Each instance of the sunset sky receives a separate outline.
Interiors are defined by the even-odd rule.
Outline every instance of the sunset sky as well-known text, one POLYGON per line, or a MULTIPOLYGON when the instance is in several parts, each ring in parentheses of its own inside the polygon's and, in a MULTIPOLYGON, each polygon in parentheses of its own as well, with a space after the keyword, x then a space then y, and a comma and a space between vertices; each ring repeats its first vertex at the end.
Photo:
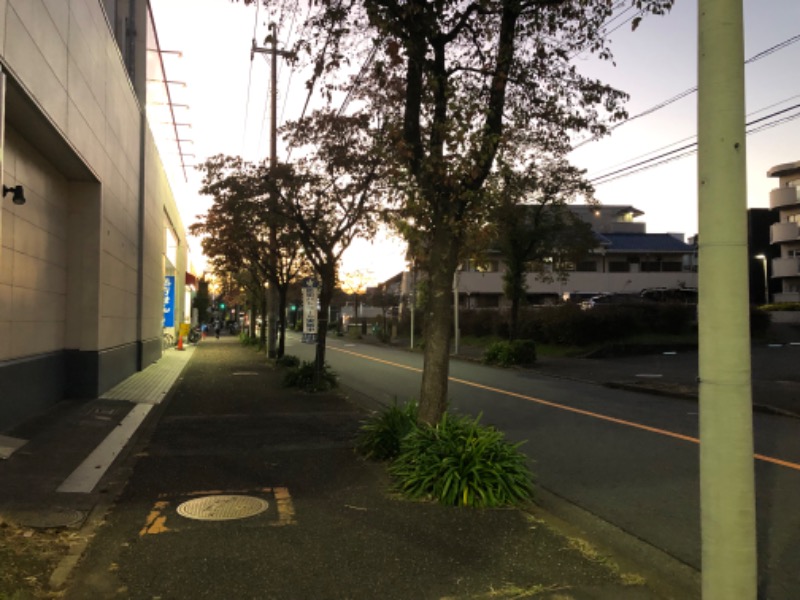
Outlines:
MULTIPOLYGON (((697 233, 696 153, 601 184, 597 177, 695 142, 697 94, 688 92, 697 85, 697 0, 678 0, 669 16, 645 18, 634 33, 625 21, 633 14, 619 9, 619 18, 608 27, 620 26, 612 35, 615 65, 580 56, 574 59, 579 68, 631 94, 627 111, 633 117, 680 95, 684 97, 616 129, 610 137, 583 145, 571 154, 570 159, 596 181, 596 196, 604 204, 630 204, 643 211, 649 232, 681 232, 688 236, 697 233)), ((184 159, 188 165, 218 153, 239 155, 254 162, 268 157, 269 114, 267 109, 269 73, 268 55, 256 54, 251 63, 250 52, 253 37, 261 46, 268 32, 263 9, 256 20, 256 8, 223 0, 150 0, 162 49, 183 52, 162 54, 168 79, 186 83, 170 85, 173 103, 187 103, 190 108, 176 108, 175 121, 187 124, 179 127, 184 152, 196 155, 184 159)), ((748 136, 748 206, 768 207, 769 192, 777 183, 765 176, 773 165, 800 160, 800 119, 790 119, 800 113, 800 89, 795 68, 800 62, 800 3, 796 0, 745 0, 745 58, 758 57, 746 66, 747 121, 768 117, 759 124, 771 126, 748 136)), ((152 124, 186 226, 209 207, 210 199, 198 197, 199 176, 190 168, 185 181, 171 127, 160 122, 152 124)), ((375 243, 359 242, 347 253, 342 272, 368 272, 381 281, 404 269, 403 243, 384 240, 375 243)), ((283 65, 279 68, 278 123, 299 117, 306 97, 305 78, 283 65)), ((294 29, 287 22, 278 34, 283 44, 294 29)), ((192 242, 193 253, 200 252, 196 241, 192 242)))

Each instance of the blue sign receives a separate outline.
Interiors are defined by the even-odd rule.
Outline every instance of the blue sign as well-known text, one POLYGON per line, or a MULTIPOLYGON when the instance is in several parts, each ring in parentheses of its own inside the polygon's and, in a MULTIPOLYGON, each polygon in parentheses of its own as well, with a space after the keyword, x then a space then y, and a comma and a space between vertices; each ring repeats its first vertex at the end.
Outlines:
POLYGON ((164 299, 163 310, 163 327, 174 327, 175 323, 175 276, 165 276, 164 280, 163 301, 164 299))

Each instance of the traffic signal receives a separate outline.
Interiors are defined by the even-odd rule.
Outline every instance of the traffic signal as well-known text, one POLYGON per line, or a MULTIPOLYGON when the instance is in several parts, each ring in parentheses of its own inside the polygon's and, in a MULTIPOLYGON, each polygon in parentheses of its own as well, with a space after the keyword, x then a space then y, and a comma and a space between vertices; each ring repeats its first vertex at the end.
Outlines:
POLYGON ((223 302, 219 303, 219 309, 221 310, 225 310, 226 306, 227 305, 223 302))

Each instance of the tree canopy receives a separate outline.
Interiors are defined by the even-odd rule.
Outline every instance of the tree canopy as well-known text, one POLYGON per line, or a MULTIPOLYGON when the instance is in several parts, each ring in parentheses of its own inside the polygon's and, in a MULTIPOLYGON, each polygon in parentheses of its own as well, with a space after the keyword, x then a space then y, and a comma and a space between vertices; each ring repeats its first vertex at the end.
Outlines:
MULTIPOLYGON (((336 91, 346 91, 353 110, 380 121, 383 134, 376 142, 376 154, 385 157, 387 183, 404 194, 396 214, 400 230, 407 235, 411 254, 428 275, 429 291, 426 308, 425 363, 419 402, 421 421, 437 423, 446 406, 449 350, 452 332, 450 287, 471 231, 482 224, 496 199, 483 188, 495 169, 498 152, 511 148, 524 164, 534 157, 560 159, 566 156, 576 135, 602 136, 614 122, 625 118, 625 93, 581 73, 574 58, 584 53, 611 60, 607 23, 620 4, 606 0, 337 0, 312 6, 298 49, 313 68, 313 79, 331 100, 336 91)), ((637 11, 633 26, 646 14, 665 14, 674 0, 631 0, 626 4, 637 11)), ((264 3, 275 10, 282 4, 264 3)))

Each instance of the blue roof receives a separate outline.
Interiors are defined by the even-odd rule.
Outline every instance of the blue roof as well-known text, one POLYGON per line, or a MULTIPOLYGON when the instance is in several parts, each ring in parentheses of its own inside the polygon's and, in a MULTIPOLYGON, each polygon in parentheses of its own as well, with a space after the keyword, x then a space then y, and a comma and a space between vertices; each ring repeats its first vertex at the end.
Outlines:
POLYGON ((640 233, 602 233, 601 242, 609 252, 633 252, 690 253, 694 251, 694 247, 667 233, 656 233, 652 234, 640 233))

